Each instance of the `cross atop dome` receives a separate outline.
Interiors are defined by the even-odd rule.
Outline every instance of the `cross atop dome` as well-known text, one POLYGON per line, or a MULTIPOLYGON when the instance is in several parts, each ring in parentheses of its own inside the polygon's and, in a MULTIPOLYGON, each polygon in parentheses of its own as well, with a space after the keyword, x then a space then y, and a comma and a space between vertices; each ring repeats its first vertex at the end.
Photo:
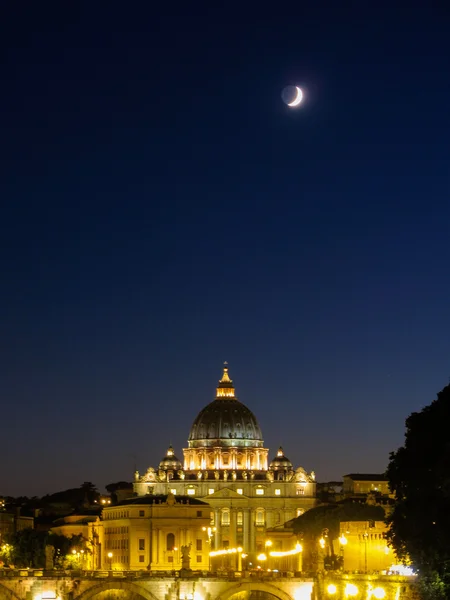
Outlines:
POLYGON ((235 398, 235 392, 232 380, 230 378, 228 372, 228 363, 226 360, 224 363, 222 379, 219 380, 219 386, 218 384, 216 398, 235 398))

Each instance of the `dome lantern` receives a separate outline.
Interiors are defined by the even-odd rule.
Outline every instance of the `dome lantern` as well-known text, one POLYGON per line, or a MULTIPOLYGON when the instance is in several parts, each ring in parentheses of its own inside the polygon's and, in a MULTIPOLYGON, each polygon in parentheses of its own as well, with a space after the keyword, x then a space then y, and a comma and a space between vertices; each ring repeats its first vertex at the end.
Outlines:
POLYGON ((224 365, 222 378, 219 380, 219 384, 216 390, 216 399, 225 398, 231 398, 236 399, 234 386, 232 381, 229 376, 228 371, 228 364, 225 360, 224 365))

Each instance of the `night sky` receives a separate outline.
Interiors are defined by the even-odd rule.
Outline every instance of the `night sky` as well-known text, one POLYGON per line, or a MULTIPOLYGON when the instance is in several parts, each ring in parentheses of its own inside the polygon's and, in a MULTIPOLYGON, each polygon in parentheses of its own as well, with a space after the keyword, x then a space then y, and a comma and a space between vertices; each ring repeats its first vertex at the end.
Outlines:
POLYGON ((213 397, 226 359, 239 397, 257 416, 272 457, 280 443, 294 464, 316 472, 318 481, 337 479, 347 472, 382 472, 392 451, 402 443, 405 417, 432 401, 450 377, 449 178, 450 101, 450 15, 443 3, 296 3, 295 9, 279 4, 207 2, 187 3, 5 2, 1 12, 2 86, 0 97, 1 295, 1 429, 0 494, 41 495, 92 481, 98 486, 132 478, 134 468, 156 467, 170 442, 180 458, 194 417, 213 397), (289 83, 303 86, 306 100, 298 111, 285 107, 280 92, 289 83))

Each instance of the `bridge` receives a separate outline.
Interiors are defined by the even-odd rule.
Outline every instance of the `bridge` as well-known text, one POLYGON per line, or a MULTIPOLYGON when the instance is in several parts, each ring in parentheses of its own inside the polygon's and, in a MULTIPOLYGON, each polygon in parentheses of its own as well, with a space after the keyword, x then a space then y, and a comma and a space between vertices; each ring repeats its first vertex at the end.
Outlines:
POLYGON ((180 573, 105 571, 79 571, 12 570, 0 570, 0 600, 350 600, 419 600, 413 577, 390 575, 344 574, 338 573, 320 573, 310 577, 298 577, 291 573, 256 573, 243 576, 239 573, 225 576, 195 573, 184 576, 180 573))

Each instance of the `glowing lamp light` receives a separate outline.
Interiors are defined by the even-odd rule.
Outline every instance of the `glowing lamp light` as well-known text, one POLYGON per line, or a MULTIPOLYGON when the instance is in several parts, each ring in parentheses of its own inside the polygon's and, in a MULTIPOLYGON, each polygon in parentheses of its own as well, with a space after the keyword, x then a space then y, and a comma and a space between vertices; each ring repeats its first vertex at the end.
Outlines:
POLYGON ((349 597, 353 597, 357 595, 358 593, 358 589, 356 585, 349 583, 348 583, 345 588, 345 595, 349 597))
POLYGON ((337 590, 336 586, 333 584, 329 584, 327 588, 327 591, 329 595, 333 595, 336 594, 337 590))
POLYGON ((339 543, 343 546, 347 544, 349 542, 343 533, 339 538, 339 543))
POLYGON ((382 600, 386 595, 386 593, 384 589, 380 587, 376 587, 372 592, 373 596, 378 600, 382 600))
POLYGON ((257 555, 257 560, 260 561, 264 561, 268 558, 267 557, 264 553, 257 555))
POLYGON ((325 548, 325 540, 323 537, 319 539, 319 543, 321 547, 321 548, 325 548))

